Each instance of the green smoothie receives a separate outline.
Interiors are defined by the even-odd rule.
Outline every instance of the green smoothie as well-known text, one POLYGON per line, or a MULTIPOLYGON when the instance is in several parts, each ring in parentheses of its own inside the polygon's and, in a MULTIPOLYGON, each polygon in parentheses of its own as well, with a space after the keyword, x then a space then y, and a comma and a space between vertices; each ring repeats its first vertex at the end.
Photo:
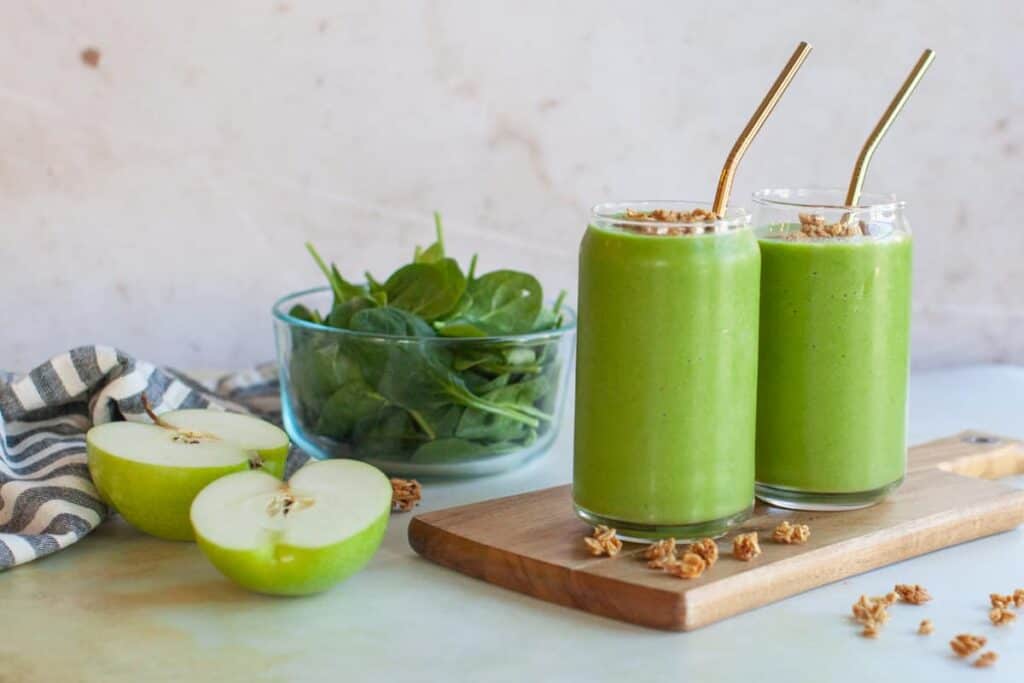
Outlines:
POLYGON ((864 506, 878 500, 903 480, 906 458, 905 434, 909 347, 911 268, 911 239, 909 233, 891 230, 887 235, 793 240, 766 233, 760 241, 762 259, 757 431, 757 476, 759 497, 783 506, 821 509, 864 506))
POLYGON ((760 259, 755 237, 746 226, 728 232, 682 235, 638 234, 608 225, 590 225, 582 242, 580 256, 577 375, 573 493, 579 515, 590 522, 614 525, 623 535, 644 538, 720 534, 730 523, 745 516, 753 500, 759 273, 760 259))

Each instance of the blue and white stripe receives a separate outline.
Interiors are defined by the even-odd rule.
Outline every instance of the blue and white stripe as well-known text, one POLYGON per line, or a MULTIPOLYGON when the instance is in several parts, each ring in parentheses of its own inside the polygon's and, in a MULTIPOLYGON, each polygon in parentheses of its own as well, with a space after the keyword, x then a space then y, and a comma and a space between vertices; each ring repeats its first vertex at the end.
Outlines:
MULTIPOLYGON (((180 373, 137 360, 113 348, 104 346, 80 347, 54 357, 22 377, 0 371, 0 571, 65 548, 92 531, 108 514, 99 498, 87 468, 85 433, 92 425, 115 420, 148 421, 140 399, 144 393, 158 413, 181 408, 208 407, 255 413, 272 419, 280 413, 276 373, 272 366, 264 366, 222 379, 215 392, 180 373)), ((289 471, 306 457, 293 450, 289 471)))

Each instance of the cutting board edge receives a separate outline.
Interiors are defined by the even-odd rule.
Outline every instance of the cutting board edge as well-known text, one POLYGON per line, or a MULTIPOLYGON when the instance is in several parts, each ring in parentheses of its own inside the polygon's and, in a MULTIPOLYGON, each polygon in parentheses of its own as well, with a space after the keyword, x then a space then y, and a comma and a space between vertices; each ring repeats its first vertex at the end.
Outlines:
MULTIPOLYGON (((594 565, 572 568, 521 555, 510 559, 509 554, 482 542, 437 526, 427 519, 432 513, 411 519, 408 531, 409 545, 424 558, 459 573, 537 599, 597 615, 660 630, 691 631, 739 614, 840 580, 924 554, 1013 529, 1024 523, 1024 490, 1007 488, 1003 495, 958 511, 947 511, 911 524, 879 531, 821 548, 828 553, 823 567, 820 552, 814 556, 802 555, 767 566, 684 591, 664 590, 634 584, 590 571, 594 565), (438 545, 458 544, 472 550, 457 552, 436 552, 438 545), (868 546, 874 560, 856 563, 857 553, 868 546), (648 603, 646 612, 631 601, 638 597, 648 603), (754 602, 736 601, 735 596, 756 595, 754 602), (588 601, 580 601, 580 592, 587 592, 588 601), (880 535, 892 536, 880 542, 876 538, 880 535), (456 557, 473 558, 460 563, 456 557), (595 602, 594 595, 607 597, 595 602), (908 537, 917 542, 908 545, 908 537)), ((619 557, 608 561, 625 561, 619 557)))
POLYGON ((537 599, 596 615, 656 629, 678 631, 686 629, 686 594, 675 590, 661 590, 636 585, 616 578, 588 572, 585 567, 576 569, 521 555, 512 557, 507 553, 481 542, 434 525, 422 517, 413 517, 408 528, 408 542, 415 552, 430 561, 469 577, 537 599), (456 544, 471 548, 471 552, 436 552, 435 548, 442 544, 449 546, 456 544), (651 619, 642 612, 643 603, 652 599, 657 601, 656 619, 651 619), (587 594, 587 602, 579 600, 582 592, 587 594), (498 561, 491 565, 489 558, 492 554, 498 561), (604 599, 593 602, 595 595, 601 595, 604 599), (509 571, 493 571, 503 566, 509 571), (456 561, 456 557, 468 558, 462 562, 456 561))
MULTIPOLYGON (((813 589, 899 562, 989 536, 1010 531, 1024 524, 1024 489, 1007 488, 1003 495, 967 508, 968 519, 963 518, 963 512, 946 511, 914 523, 882 530, 836 543, 819 550, 830 551, 824 562, 820 552, 813 555, 802 555, 775 562, 761 571, 757 569, 716 581, 687 591, 684 630, 690 631, 747 611, 768 605, 813 589), (722 609, 721 604, 729 605, 728 597, 738 594, 759 596, 755 602, 738 604, 722 609), (849 563, 850 558, 863 548, 868 548, 877 561, 849 563), (790 585, 796 580, 801 586, 795 590, 774 590, 775 586, 790 585), (764 574, 773 574, 769 585, 764 584, 764 574), (922 525, 928 531, 927 536, 921 537, 922 525), (892 535, 879 543, 877 536, 892 535), (973 526, 964 522, 984 522, 973 526), (914 544, 906 543, 912 537, 914 544)), ((916 583, 911 576, 906 583, 916 583)))

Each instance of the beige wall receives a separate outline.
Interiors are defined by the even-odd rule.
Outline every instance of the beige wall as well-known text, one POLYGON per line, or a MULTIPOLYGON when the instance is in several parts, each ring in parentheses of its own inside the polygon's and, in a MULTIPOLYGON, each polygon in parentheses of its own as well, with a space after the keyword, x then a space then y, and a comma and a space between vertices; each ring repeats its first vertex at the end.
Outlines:
POLYGON ((987 360, 1024 362, 1024 233, 1019 224, 1024 146, 1024 11, 1018 2, 362 2, 327 0, 0 3, 0 189, 1 366, 20 370, 70 345, 102 341, 159 362, 202 367, 240 366, 272 355, 268 306, 281 293, 320 282, 301 244, 311 239, 347 271, 386 270, 431 235, 430 210, 442 210, 457 253, 480 252, 483 268, 505 265, 535 270, 550 288, 575 288, 575 249, 591 203, 617 198, 710 198, 724 153, 799 38, 817 48, 749 153, 733 194, 738 203, 760 185, 844 185, 860 142, 923 47, 936 48, 937 62, 877 156, 865 189, 896 192, 908 201, 916 236, 914 360, 920 366, 987 360), (102 52, 97 69, 83 65, 79 53, 90 45, 102 52))

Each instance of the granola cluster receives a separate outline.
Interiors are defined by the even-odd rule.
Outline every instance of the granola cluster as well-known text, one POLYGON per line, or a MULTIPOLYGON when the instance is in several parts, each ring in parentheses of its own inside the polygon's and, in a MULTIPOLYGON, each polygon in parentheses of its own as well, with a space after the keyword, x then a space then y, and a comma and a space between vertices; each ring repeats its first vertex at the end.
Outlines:
POLYGON ((651 544, 644 552, 644 556, 648 561, 648 567, 655 569, 663 569, 669 564, 676 561, 676 540, 673 538, 668 538, 651 544))
POLYGON ((677 554, 677 543, 674 537, 653 543, 645 549, 644 556, 649 567, 656 569, 661 569, 668 573, 683 579, 694 579, 702 575, 704 571, 712 566, 718 558, 718 548, 714 540, 709 538, 703 539, 690 545, 680 558, 677 554))
POLYGON ((390 478, 392 489, 392 511, 403 512, 409 512, 418 504, 421 499, 422 486, 417 480, 409 480, 397 478, 390 478))
POLYGON ((717 543, 712 538, 705 538, 690 545, 687 552, 695 554, 699 556, 705 561, 707 568, 711 568, 716 562, 719 556, 719 551, 717 543))
POLYGON ((686 235, 713 231, 717 217, 712 211, 697 208, 690 211, 675 211, 667 209, 655 209, 651 211, 642 211, 631 209, 627 209, 623 218, 631 222, 618 224, 620 227, 643 234, 686 235))
POLYGON ((849 237, 868 234, 867 224, 862 221, 854 223, 848 219, 838 221, 834 223, 827 223, 824 217, 820 214, 800 213, 798 217, 800 222, 800 230, 786 234, 787 239, 827 238, 834 237, 849 237))
POLYGON ((1011 624, 1016 620, 1017 614, 1010 608, 1019 608, 1024 607, 1024 588, 1018 588, 1011 594, 990 593, 991 610, 989 612, 989 618, 992 623, 997 626, 1002 626, 1011 624))
POLYGON ((1007 625, 1013 622, 1017 617, 1016 613, 1004 607, 993 607, 989 613, 989 618, 992 623, 997 626, 1007 625))
POLYGON ((617 536, 616 529, 610 528, 604 525, 599 525, 594 528, 592 536, 583 538, 590 553, 595 556, 599 556, 606 555, 612 558, 619 553, 622 548, 622 542, 617 536))
POLYGON ((1024 607, 1024 589, 1018 588, 1011 594, 990 593, 990 601, 993 608, 1007 608, 1014 607, 1019 608, 1024 607))
MULTIPOLYGON (((866 595, 861 595, 857 602, 853 604, 852 609, 853 619, 864 627, 861 634, 866 637, 876 638, 880 634, 881 628, 889 619, 888 608, 902 600, 917 605, 932 598, 922 586, 899 584, 893 590, 881 596, 870 597, 866 595), (918 599, 922 602, 911 602, 918 599), (913 600, 908 600, 907 595, 913 600)), ((934 629, 932 622, 926 619, 919 623, 918 633, 924 635, 932 633, 934 629)))
POLYGON ((1004 595, 997 593, 990 593, 990 603, 993 608, 1006 608, 1014 606, 1014 602, 1013 595, 1004 595))
POLYGON ((862 635, 866 637, 877 638, 880 632, 881 626, 887 622, 889 618, 887 608, 896 601, 894 594, 878 597, 870 597, 863 595, 852 605, 852 612, 854 620, 863 626, 862 635))
POLYGON ((761 550, 756 532, 747 532, 749 533, 738 534, 733 540, 733 556, 737 559, 743 561, 749 561, 761 554, 761 550))
POLYGON ((708 566, 704 559, 695 553, 690 552, 686 552, 681 559, 669 563, 665 565, 664 570, 668 573, 683 579, 694 579, 700 577, 708 566))
POLYGON ((975 660, 974 665, 975 667, 984 668, 993 665, 998 658, 998 654, 992 650, 987 652, 983 653, 975 660))
POLYGON ((782 521, 773 531, 772 538, 776 543, 789 544, 804 544, 809 538, 810 534, 810 530, 809 526, 802 524, 793 525, 786 521, 782 521))
POLYGON ((897 584, 894 589, 902 601, 916 605, 920 605, 931 600, 931 596, 925 588, 916 584, 897 584))
POLYGON ((955 654, 960 657, 965 658, 981 649, 987 642, 987 638, 965 633, 955 636, 950 642, 950 646, 955 654))

